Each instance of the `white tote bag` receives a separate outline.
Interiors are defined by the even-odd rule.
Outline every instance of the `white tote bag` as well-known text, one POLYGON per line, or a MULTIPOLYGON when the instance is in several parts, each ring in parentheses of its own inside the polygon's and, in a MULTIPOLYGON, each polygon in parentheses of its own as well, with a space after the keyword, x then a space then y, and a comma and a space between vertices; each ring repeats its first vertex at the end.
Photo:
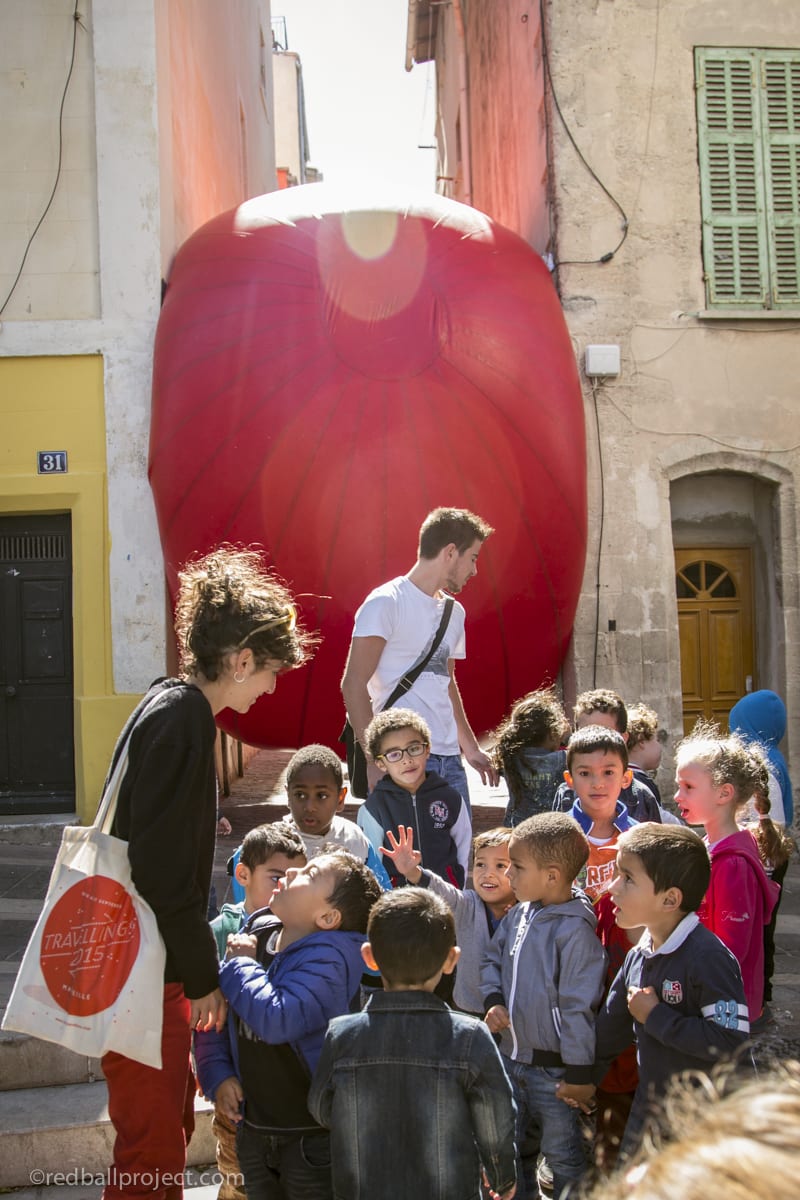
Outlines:
POLYGON ((154 913, 138 893, 132 881, 127 842, 111 835, 119 790, 128 762, 127 745, 122 752, 102 799, 94 824, 88 827, 66 826, 40 916, 26 949, 1 1028, 30 1034, 92 1058, 111 1050, 160 1070, 165 951, 154 913))

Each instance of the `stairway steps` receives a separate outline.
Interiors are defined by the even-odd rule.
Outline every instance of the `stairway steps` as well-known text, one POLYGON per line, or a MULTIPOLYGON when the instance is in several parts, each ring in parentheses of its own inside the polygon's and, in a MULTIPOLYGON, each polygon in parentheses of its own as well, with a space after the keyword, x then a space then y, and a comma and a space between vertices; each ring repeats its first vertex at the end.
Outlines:
MULTIPOLYGON (((15 1200, 100 1200, 103 1177, 111 1162, 114 1132, 107 1114, 107 1092, 99 1063, 28 1035, 0 1031, 0 1176, 0 1188, 14 1189, 15 1200)), ((64 826, 76 822, 74 814, 3 819, 0 823, 0 941, 0 1011, 7 1003, 24 948, 37 919, 64 826)), ((245 779, 234 783, 234 795, 221 803, 233 826, 232 835, 217 842, 214 877, 220 904, 231 884, 224 865, 248 830, 258 823, 283 818, 287 812, 285 795, 273 795, 277 779, 290 753, 256 756, 245 779)), ((189 1147, 186 1186, 191 1200, 216 1200, 219 1185, 215 1181, 215 1144, 211 1129, 212 1106, 198 1096, 195 1104, 196 1130, 189 1147)), ((485 798, 472 809, 475 831, 501 823, 506 797, 494 794, 488 804, 485 798)), ((344 814, 354 820, 359 804, 350 802, 344 814)))
POLYGON ((49 1042, 24 1034, 2 1031, 0 1035, 0 1061, 2 1065, 2 1086, 4 1091, 26 1090, 71 1084, 92 1083, 103 1078, 99 1060, 80 1055, 49 1042))
MULTIPOLYGON (((94 1082, 0 1092, 0 1157, 3 1187, 29 1187, 33 1184, 55 1183, 67 1173, 76 1172, 99 1176, 111 1163, 115 1133, 108 1116, 106 1083, 102 1079, 94 1082)), ((189 1146, 188 1162, 194 1166, 213 1163, 215 1159, 215 1140, 211 1131, 212 1104, 197 1096, 195 1104, 196 1129, 189 1146)), ((72 1191, 73 1200, 83 1195, 81 1191, 72 1191)))
MULTIPOLYGON (((19 1188, 4 1194, 11 1200, 100 1200, 103 1189, 102 1182, 84 1182, 88 1173, 81 1174, 80 1168, 76 1168, 74 1172, 65 1183, 19 1188)), ((217 1200, 219 1189, 219 1182, 205 1182, 216 1178, 213 1167, 205 1170, 187 1168, 184 1184, 184 1196, 189 1200, 217 1200)))

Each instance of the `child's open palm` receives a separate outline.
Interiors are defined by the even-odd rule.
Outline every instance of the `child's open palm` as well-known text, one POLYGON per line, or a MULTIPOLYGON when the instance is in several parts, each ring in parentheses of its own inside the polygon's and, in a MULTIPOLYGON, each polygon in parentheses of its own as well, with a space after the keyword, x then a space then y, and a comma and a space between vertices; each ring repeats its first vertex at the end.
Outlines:
POLYGON ((381 848, 381 853, 392 861, 397 871, 404 876, 419 877, 419 870, 422 859, 421 853, 413 848, 413 827, 398 826, 397 837, 389 830, 387 834, 391 849, 381 848))

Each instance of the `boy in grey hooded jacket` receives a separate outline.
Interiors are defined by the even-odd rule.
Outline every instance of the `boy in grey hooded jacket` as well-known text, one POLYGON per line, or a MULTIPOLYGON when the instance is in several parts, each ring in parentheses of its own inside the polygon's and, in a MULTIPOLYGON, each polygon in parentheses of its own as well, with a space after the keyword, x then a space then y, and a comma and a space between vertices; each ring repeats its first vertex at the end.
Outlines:
MULTIPOLYGON (((553 1196, 558 1197, 566 1186, 581 1176, 588 1165, 577 1110, 593 1096, 592 1071, 595 1055, 595 1015, 603 996, 607 956, 595 933, 595 915, 587 899, 573 889, 574 880, 588 859, 589 843, 576 821, 565 813, 547 813, 529 818, 513 829, 510 845, 508 874, 519 904, 506 915, 491 942, 481 978, 488 1028, 501 1036, 501 1050, 514 1091, 518 1112, 518 1146, 525 1140, 529 1151, 531 1129, 540 1130, 539 1148, 553 1171, 553 1196)), ((518 1200, 538 1195, 535 1180, 526 1177, 527 1156, 518 1173, 518 1200)))

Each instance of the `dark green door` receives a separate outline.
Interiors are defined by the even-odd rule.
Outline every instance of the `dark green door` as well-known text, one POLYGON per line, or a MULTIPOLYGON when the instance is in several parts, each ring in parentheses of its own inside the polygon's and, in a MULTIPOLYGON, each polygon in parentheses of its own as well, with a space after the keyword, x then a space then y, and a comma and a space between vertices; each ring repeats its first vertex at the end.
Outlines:
POLYGON ((75 804, 73 733, 72 575, 70 515, 64 514, 42 515, 0 517, 0 813, 13 814, 73 811, 75 804))

